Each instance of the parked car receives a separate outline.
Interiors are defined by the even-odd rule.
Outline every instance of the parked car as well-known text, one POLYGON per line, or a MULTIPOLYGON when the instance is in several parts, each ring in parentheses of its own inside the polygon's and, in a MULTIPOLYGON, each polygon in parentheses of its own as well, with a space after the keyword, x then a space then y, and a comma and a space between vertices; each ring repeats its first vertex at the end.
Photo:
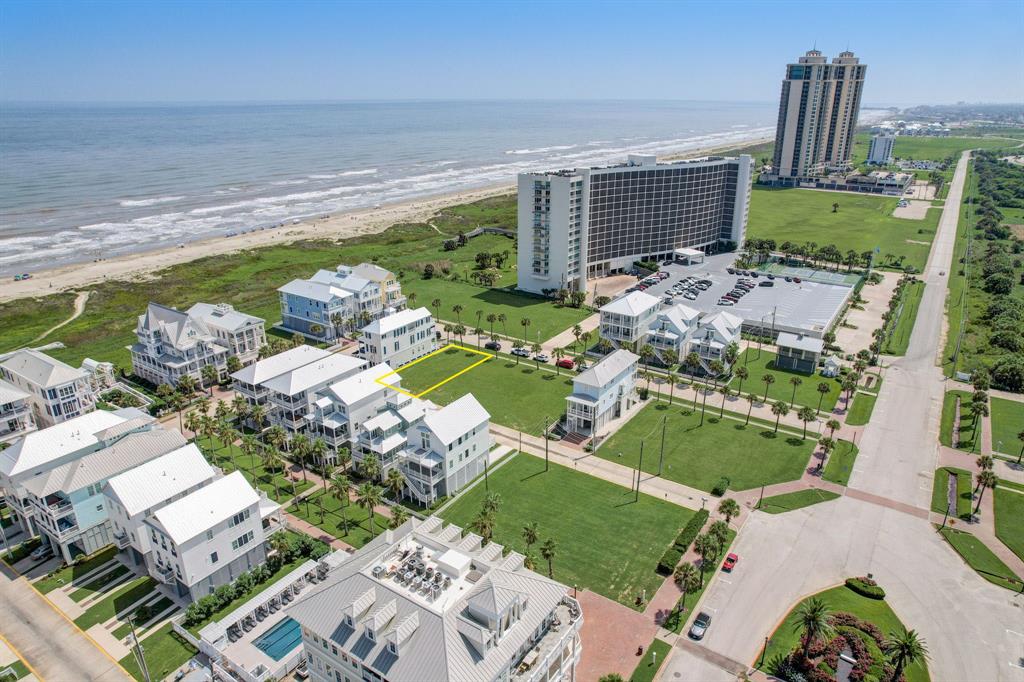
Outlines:
POLYGON ((717 304, 717 305, 722 306, 732 306, 734 305, 734 301, 727 299, 720 299, 717 304))
POLYGON ((665 272, 658 272, 657 275, 660 280, 663 280, 669 278, 669 273, 665 272))
POLYGON ((793 280, 794 283, 801 283, 802 280, 800 278, 796 277, 794 277, 793 280))
POLYGON ((786 282, 790 282, 792 281, 792 277, 788 276, 786 276, 785 279, 786 282))
POLYGON ((701 640, 704 636, 710 625, 711 621, 711 616, 706 612, 701 611, 695 619, 689 631, 690 638, 697 640, 701 640))
POLYGON ((501 351, 502 347, 500 343, 495 341, 490 341, 485 344, 485 348, 489 350, 496 351, 501 351))
POLYGON ((730 274, 735 274, 736 270, 733 268, 729 267, 728 269, 727 267, 727 272, 730 274))
POLYGON ((533 359, 538 362, 543 363, 549 363, 549 357, 545 354, 541 353, 534 356, 533 359))
POLYGON ((566 357, 559 359, 556 363, 556 365, 561 368, 572 369, 574 366, 574 360, 571 358, 566 357))
POLYGON ((761 281, 758 286, 763 287, 772 287, 774 286, 774 282, 770 281, 761 281))
POLYGON ((44 544, 32 551, 29 556, 34 561, 41 561, 50 558, 53 554, 52 546, 48 544, 44 544))
POLYGON ((684 295, 684 299, 685 298, 692 301, 697 299, 697 295, 691 292, 684 295))
POLYGON ((751 271, 748 273, 750 277, 757 278, 759 277, 759 274, 758 273, 754 271, 751 271))
POLYGON ((530 355, 529 351, 524 348, 514 348, 510 351, 512 355, 522 357, 529 357, 530 355))
POLYGON ((739 558, 737 554, 733 553, 729 553, 723 563, 722 570, 726 572, 731 572, 735 567, 738 562, 739 558))
POLYGON ((775 278, 776 277, 772 274, 767 274, 767 278, 770 280, 774 280, 775 278))

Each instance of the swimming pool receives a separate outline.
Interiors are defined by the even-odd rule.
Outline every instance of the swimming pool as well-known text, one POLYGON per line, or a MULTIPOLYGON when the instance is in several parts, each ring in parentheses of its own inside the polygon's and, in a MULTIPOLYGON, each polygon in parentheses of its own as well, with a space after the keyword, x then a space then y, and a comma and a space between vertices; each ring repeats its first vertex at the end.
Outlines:
POLYGON ((301 629, 299 623, 290 617, 287 617, 255 640, 254 645, 276 661, 280 660, 301 643, 301 629))

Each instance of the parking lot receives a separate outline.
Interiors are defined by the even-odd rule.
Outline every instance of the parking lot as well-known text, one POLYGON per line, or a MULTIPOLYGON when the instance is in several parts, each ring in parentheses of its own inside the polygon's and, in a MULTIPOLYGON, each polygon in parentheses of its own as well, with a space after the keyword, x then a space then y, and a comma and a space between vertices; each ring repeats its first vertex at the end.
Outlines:
POLYGON ((727 272, 737 256, 733 252, 705 257, 704 262, 690 265, 676 263, 660 266, 670 276, 644 291, 667 302, 670 288, 688 276, 711 281, 711 285, 704 291, 696 290, 696 300, 689 300, 682 295, 671 297, 672 304, 681 303, 704 313, 726 311, 741 317, 747 325, 794 332, 807 332, 819 336, 827 330, 852 292, 852 286, 806 281, 796 282, 791 275, 775 275, 775 279, 769 279, 766 273, 741 278, 757 283, 772 282, 772 286, 756 286, 731 306, 718 305, 719 299, 734 289, 741 277, 727 272))

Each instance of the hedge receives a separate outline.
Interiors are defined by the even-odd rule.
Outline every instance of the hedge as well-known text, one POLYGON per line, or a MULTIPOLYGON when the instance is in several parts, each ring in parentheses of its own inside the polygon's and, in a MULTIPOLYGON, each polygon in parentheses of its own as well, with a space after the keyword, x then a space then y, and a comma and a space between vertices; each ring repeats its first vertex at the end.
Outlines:
POLYGON ((879 587, 875 581, 869 578, 863 577, 858 578, 850 578, 846 579, 845 584, 849 589, 862 596, 873 599, 881 600, 885 598, 885 592, 883 588, 879 587))
POLYGON ((710 512, 706 508, 696 512, 679 534, 673 544, 665 551, 658 564, 657 571, 663 575, 671 575, 679 562, 701 530, 709 517, 710 512))

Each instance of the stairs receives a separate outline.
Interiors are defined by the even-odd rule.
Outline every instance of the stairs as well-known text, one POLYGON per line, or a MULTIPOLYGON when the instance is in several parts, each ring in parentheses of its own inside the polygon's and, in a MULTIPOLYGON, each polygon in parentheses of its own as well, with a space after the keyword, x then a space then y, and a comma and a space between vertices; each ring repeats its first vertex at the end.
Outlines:
POLYGON ((590 437, 576 432, 571 432, 564 435, 561 440, 562 443, 566 443, 577 446, 580 446, 587 441, 590 437))

